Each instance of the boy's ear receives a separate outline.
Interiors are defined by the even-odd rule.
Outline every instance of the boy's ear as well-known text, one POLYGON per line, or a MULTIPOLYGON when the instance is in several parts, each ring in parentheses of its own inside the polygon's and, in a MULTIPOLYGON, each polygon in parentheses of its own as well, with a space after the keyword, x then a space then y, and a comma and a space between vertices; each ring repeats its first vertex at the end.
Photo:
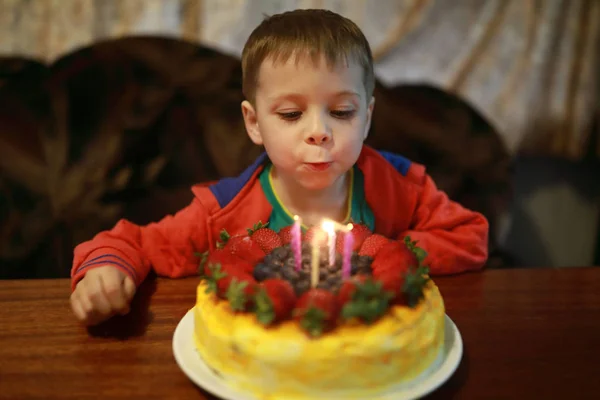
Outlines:
POLYGON ((262 145, 263 141, 258 124, 257 115, 255 109, 250 102, 245 100, 241 104, 242 113, 247 133, 254 144, 262 145))
POLYGON ((363 141, 364 139, 365 141, 368 136, 371 124, 372 118, 372 114, 374 109, 375 103, 375 97, 371 97, 371 99, 367 108, 367 114, 366 118, 367 118, 366 122, 365 129, 363 136, 363 141))

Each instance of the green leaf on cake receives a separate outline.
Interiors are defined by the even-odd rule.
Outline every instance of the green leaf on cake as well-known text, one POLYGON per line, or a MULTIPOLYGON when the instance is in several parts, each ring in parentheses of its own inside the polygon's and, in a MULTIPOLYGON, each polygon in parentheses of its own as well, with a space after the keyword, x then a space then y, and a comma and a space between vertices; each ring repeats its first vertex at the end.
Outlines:
POLYGON ((362 283, 358 283, 350 301, 343 306, 342 311, 342 317, 345 319, 358 318, 368 323, 372 323, 386 313, 393 295, 383 290, 382 283, 368 280, 362 283))
POLYGON ((223 278, 227 276, 227 273, 221 270, 221 264, 212 264, 208 266, 210 274, 206 279, 207 287, 205 291, 206 294, 215 293, 215 295, 218 291, 218 281, 223 278))
POLYGON ((315 337, 320 336, 323 332, 324 327, 324 323, 326 316, 325 312, 317 307, 312 306, 306 310, 300 321, 300 325, 310 336, 315 337))
POLYGON ((240 282, 235 278, 233 278, 228 288, 227 287, 226 297, 232 310, 235 311, 243 311, 245 310, 248 298, 244 289, 248 286, 248 282, 240 282))
POLYGON ((220 237, 221 241, 217 241, 216 244, 216 248, 218 249, 223 249, 231 237, 229 233, 224 229, 220 232, 220 237))
POLYGON ((269 222, 263 224, 262 221, 257 222, 259 223, 254 224, 252 228, 248 228, 247 231, 249 236, 250 236, 255 232, 261 229, 266 228, 269 224, 269 222))
POLYGON ((263 325, 270 325, 274 321, 275 317, 275 313, 272 302, 267 293, 264 289, 257 291, 254 299, 255 303, 255 310, 257 321, 263 325))
POLYGON ((419 264, 423 264, 422 263, 427 256, 427 252, 421 248, 417 247, 413 251, 416 257, 419 262, 419 264))
POLYGON ((419 264, 420 267, 427 256, 427 252, 424 249, 417 246, 418 242, 419 241, 412 241, 409 235, 404 238, 404 242, 407 247, 415 256, 419 264))
POLYGON ((428 275, 429 271, 427 267, 422 266, 409 271, 405 274, 402 290, 406 298, 409 307, 414 307, 424 298, 424 290, 430 279, 428 275))
POLYGON ((208 259, 208 251, 207 251, 203 253, 194 253, 196 257, 200 257, 199 265, 198 268, 198 272, 199 276, 203 279, 207 278, 207 276, 205 272, 205 266, 208 259))

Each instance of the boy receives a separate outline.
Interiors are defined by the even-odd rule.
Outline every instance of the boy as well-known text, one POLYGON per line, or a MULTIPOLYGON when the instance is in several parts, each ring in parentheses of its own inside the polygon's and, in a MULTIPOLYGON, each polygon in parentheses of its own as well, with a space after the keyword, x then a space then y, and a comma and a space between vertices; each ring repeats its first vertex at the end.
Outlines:
POLYGON ((487 258, 488 223, 482 215, 466 210, 439 191, 423 167, 398 156, 373 150, 363 144, 368 132, 374 105, 374 79, 371 50, 365 37, 354 23, 330 11, 318 10, 296 10, 267 18, 251 34, 242 53, 243 89, 246 99, 241 106, 247 132, 254 144, 265 146, 266 153, 238 177, 225 179, 211 186, 196 186, 192 188, 195 197, 191 204, 174 215, 147 226, 137 226, 123 219, 113 228, 76 247, 72 271, 73 290, 71 305, 77 318, 87 324, 95 324, 118 313, 125 314, 138 285, 144 280, 151 267, 161 276, 179 277, 197 274, 198 261, 193 253, 213 249, 223 228, 231 234, 241 233, 258 221, 269 221, 269 227, 276 230, 293 223, 292 215, 300 215, 305 226, 318 224, 323 218, 364 223, 372 230, 390 238, 399 239, 409 235, 428 251, 427 263, 432 274, 454 273, 482 268, 487 258))

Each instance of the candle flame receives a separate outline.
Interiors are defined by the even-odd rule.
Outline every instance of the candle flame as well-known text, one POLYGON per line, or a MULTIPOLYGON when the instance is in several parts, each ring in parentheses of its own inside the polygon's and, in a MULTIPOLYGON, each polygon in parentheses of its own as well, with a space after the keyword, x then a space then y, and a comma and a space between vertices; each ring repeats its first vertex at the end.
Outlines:
POLYGON ((334 234, 335 230, 335 226, 334 221, 328 220, 324 220, 321 225, 322 229, 330 235, 334 234))
POLYGON ((322 223, 321 224, 321 229, 326 232, 332 232, 341 231, 346 233, 350 232, 353 228, 353 224, 350 223, 346 225, 343 225, 339 223, 329 219, 324 219, 322 223))

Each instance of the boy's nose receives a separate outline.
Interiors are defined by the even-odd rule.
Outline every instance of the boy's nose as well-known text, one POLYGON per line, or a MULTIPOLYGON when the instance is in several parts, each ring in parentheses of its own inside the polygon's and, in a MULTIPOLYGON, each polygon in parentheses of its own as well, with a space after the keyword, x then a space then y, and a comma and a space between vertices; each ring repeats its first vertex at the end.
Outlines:
POLYGON ((330 139, 330 135, 328 133, 324 132, 314 132, 308 135, 307 136, 306 141, 308 144, 319 145, 327 143, 330 139))
POLYGON ((314 145, 321 145, 327 143, 331 140, 331 134, 326 123, 326 118, 322 115, 316 112, 311 119, 311 125, 305 139, 306 143, 314 145))

